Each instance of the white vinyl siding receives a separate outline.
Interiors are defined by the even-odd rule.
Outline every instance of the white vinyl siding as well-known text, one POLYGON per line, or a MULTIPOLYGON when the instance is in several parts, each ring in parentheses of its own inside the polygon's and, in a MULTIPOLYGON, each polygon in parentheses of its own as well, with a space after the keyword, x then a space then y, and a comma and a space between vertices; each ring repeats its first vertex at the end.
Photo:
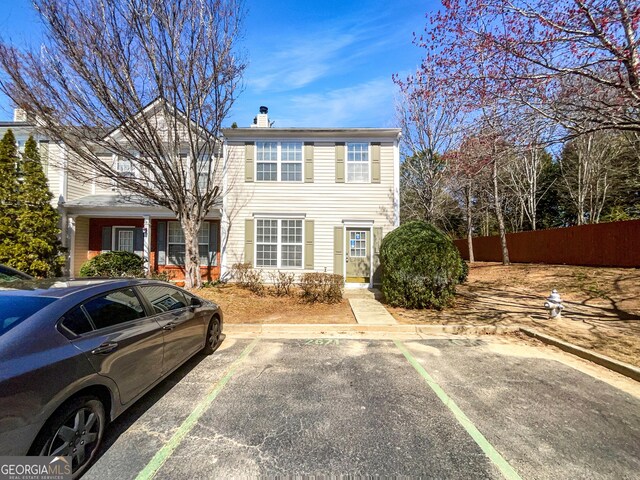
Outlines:
POLYGON ((365 183, 370 182, 369 143, 347 143, 347 153, 346 166, 347 173, 346 178, 348 183, 365 183))
POLYGON ((256 267, 279 268, 302 268, 303 262, 303 221, 299 219, 256 219, 256 267))
MULTIPOLYGON (((254 221, 254 231, 260 218, 284 219, 295 213, 304 214, 305 219, 314 221, 313 251, 314 255, 313 269, 279 268, 297 273, 312 271, 332 273, 334 256, 334 228, 343 226, 343 220, 372 220, 374 228, 382 228, 383 236, 394 228, 395 217, 393 196, 394 186, 394 145, 391 140, 367 139, 373 141, 381 141, 380 183, 335 183, 335 143, 349 141, 344 139, 329 139, 325 141, 311 136, 294 140, 313 142, 314 179, 313 183, 284 182, 275 184, 266 182, 245 183, 245 141, 253 141, 249 138, 229 142, 227 147, 229 165, 228 176, 229 192, 226 200, 232 220, 229 226, 224 268, 230 269, 232 264, 243 262, 245 249, 245 220, 250 219, 254 221)), ((252 237, 256 242, 255 231, 252 237)), ((256 259, 255 253, 253 259, 255 265, 256 259)), ((254 244, 253 251, 257 252, 254 244)))
MULTIPOLYGON (((67 156, 68 169, 66 172, 66 191, 61 192, 65 196, 65 201, 74 200, 92 194, 92 181, 87 181, 85 169, 74 167, 74 165, 77 165, 77 161, 72 153, 68 151, 67 156)), ((52 177, 60 174, 60 170, 50 168, 49 176, 52 177)), ((57 148, 59 156, 57 160, 61 162, 63 153, 62 148, 57 148)), ((61 190, 64 190, 64 184, 61 185, 61 190)))
MULTIPOLYGON (((185 237, 179 222, 171 221, 167 223, 167 265, 184 266, 185 248, 185 237)), ((209 240, 210 236, 209 232, 210 222, 204 222, 199 230, 198 235, 199 252, 201 265, 208 265, 209 240)))

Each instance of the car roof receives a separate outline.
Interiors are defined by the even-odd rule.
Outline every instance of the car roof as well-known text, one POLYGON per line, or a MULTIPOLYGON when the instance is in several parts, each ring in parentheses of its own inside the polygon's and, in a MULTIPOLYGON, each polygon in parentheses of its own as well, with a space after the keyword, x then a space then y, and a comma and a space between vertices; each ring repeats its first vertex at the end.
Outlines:
POLYGON ((89 290, 93 289, 102 291, 111 288, 117 288, 136 285, 166 283, 156 280, 125 278, 59 278, 28 281, 15 281, 7 283, 0 283, 0 296, 37 296, 61 298, 85 290, 89 290))

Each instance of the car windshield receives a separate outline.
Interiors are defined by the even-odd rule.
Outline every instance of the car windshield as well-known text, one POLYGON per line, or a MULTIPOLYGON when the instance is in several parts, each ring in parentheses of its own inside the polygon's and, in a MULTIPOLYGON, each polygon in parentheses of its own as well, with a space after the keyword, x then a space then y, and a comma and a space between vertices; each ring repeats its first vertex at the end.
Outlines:
POLYGON ((19 280, 28 280, 32 279, 32 277, 24 273, 10 268, 2 265, 0 265, 0 282, 9 282, 19 280))
POLYGON ((0 336, 1 336, 41 309, 55 301, 57 298, 45 297, 23 296, 2 296, 0 299, 0 336))

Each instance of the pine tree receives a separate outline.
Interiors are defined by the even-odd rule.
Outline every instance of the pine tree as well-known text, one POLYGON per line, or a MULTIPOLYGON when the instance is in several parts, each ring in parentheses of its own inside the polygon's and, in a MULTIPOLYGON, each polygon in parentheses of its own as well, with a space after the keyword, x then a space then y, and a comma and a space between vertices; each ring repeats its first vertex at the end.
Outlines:
POLYGON ((60 243, 58 239, 59 230, 58 225, 60 218, 58 213, 51 204, 53 196, 48 187, 47 180, 43 170, 37 144, 31 135, 26 143, 20 167, 22 179, 18 189, 18 207, 16 240, 13 253, 14 257, 11 265, 18 269, 37 277, 48 277, 60 275, 61 266, 64 260, 60 253, 60 243))
POLYGON ((17 236, 18 190, 18 176, 17 172, 18 154, 15 136, 10 128, 5 134, 0 141, 0 264, 7 264, 13 266, 14 253, 14 249, 17 236))

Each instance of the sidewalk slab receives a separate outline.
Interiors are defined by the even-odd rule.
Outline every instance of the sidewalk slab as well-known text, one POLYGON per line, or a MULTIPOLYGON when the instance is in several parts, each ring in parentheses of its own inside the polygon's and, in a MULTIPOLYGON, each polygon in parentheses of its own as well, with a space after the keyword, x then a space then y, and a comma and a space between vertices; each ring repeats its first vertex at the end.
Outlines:
POLYGON ((372 298, 348 298, 350 306, 358 324, 371 325, 394 325, 398 323, 380 302, 372 298))
POLYGON ((343 298, 349 299, 356 298, 369 298, 378 300, 382 300, 382 294, 380 290, 375 288, 345 288, 343 292, 343 298))

